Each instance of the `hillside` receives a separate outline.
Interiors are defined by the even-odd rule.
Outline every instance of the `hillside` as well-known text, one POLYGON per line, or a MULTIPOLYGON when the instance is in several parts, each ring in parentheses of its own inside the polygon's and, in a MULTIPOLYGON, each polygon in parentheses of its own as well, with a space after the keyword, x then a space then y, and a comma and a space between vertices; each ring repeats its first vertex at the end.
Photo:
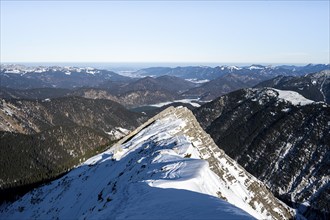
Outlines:
POLYGON ((324 71, 313 73, 303 76, 279 76, 273 79, 262 82, 254 87, 260 88, 265 87, 270 87, 283 90, 288 90, 295 91, 307 98, 316 101, 321 101, 325 102, 330 103, 330 70, 324 70, 324 71))
POLYGON ((142 123, 146 119, 143 115, 129 111, 119 104, 109 100, 98 100, 86 99, 79 97, 65 97, 63 98, 40 100, 0 100, 0 126, 1 144, 0 164, 1 168, 0 185, 0 189, 2 193, 2 199, 5 199, 3 195, 14 196, 13 187, 24 187, 26 185, 35 183, 53 178, 70 169, 75 165, 93 155, 98 151, 105 148, 114 141, 122 137, 142 123))
POLYGON ((128 83, 118 83, 108 82, 103 84, 97 88, 82 88, 72 92, 68 95, 74 95, 81 96, 86 98, 99 99, 107 99, 115 101, 125 106, 130 108, 147 105, 170 101, 181 98, 181 93, 191 88, 196 87, 196 84, 177 77, 169 76, 163 76, 155 78, 151 77, 146 77, 139 79, 133 81, 128 83))
POLYGON ((55 126, 64 125, 76 125, 88 127, 104 132, 109 132, 116 127, 122 127, 128 129, 132 129, 138 125, 140 115, 129 111, 119 104, 110 100, 95 99, 87 99, 79 97, 65 97, 61 98, 40 100, 1 100, 0 105, 0 119, 0 130, 30 134, 31 134, 45 130, 55 126))
POLYGON ((316 103, 303 97, 295 92, 261 88, 239 90, 220 97, 211 102, 204 105, 193 112, 201 125, 212 137, 218 146, 234 159, 248 171, 266 184, 274 194, 294 207, 300 208, 300 212, 310 219, 321 218, 326 219, 330 211, 329 183, 329 174, 330 130, 330 107, 324 103, 316 103))
POLYGON ((72 92, 73 91, 68 89, 54 88, 45 88, 25 89, 14 89, 2 87, 0 89, 0 98, 7 99, 31 99, 33 100, 38 99, 57 98, 66 96, 72 92))
POLYGON ((225 75, 210 81, 203 84, 199 87, 191 89, 184 93, 183 96, 194 97, 199 97, 203 100, 208 101, 212 100, 220 96, 239 89, 251 87, 264 80, 268 78, 264 76, 248 75, 230 74, 225 75))

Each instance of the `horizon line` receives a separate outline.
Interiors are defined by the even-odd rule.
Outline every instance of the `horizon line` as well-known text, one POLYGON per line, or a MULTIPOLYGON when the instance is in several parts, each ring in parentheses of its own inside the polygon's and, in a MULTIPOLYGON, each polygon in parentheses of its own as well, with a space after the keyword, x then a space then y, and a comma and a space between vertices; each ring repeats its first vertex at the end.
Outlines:
POLYGON ((193 64, 197 65, 210 64, 215 64, 224 65, 229 64, 244 65, 248 64, 253 65, 308 65, 310 64, 315 65, 320 64, 329 65, 330 63, 318 62, 298 62, 300 63, 292 62, 239 62, 214 62, 192 61, 0 61, 0 64, 57 64, 91 64, 193 64))

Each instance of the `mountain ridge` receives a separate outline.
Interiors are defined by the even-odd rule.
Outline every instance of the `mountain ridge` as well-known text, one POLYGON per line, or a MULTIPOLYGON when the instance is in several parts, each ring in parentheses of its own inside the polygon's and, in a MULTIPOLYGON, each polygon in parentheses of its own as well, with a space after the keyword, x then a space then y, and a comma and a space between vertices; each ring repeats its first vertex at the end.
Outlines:
POLYGON ((269 219, 288 219, 295 215, 294 211, 272 196, 263 184, 230 159, 216 146, 211 138, 201 128, 193 115, 188 109, 181 107, 175 108, 171 107, 165 110, 142 125, 134 132, 106 151, 87 160, 83 165, 50 184, 29 193, 16 202, 5 207, 1 211, 2 216, 10 219, 22 217, 41 218, 49 214, 61 218, 68 216, 101 218, 159 218, 172 219, 179 216, 190 218, 194 216, 198 218, 206 217, 213 218, 226 215, 228 219, 244 219, 251 218, 246 212, 255 217, 269 219), (213 196, 206 200, 194 196, 195 199, 189 199, 192 192, 213 196), (235 211, 229 203, 234 204, 245 211, 235 211), (196 199, 210 205, 208 209, 200 202, 195 203, 196 199), (180 198, 174 195, 185 196, 184 203, 180 198), (143 201, 151 201, 148 206, 143 201), (217 209, 213 204, 217 201, 217 209), (144 204, 143 210, 140 205, 144 204), (225 214, 226 210, 231 211, 225 214), (140 199, 142 195, 142 203, 140 199), (188 208, 185 204, 189 204, 188 208))

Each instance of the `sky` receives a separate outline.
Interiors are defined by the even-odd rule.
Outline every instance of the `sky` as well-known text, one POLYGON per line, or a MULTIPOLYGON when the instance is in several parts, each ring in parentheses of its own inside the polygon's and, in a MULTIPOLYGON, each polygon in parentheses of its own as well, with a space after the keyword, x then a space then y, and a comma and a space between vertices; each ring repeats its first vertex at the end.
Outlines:
POLYGON ((330 35, 329 0, 325 1, 11 1, 1 0, 1 62, 158 62, 213 63, 284 63, 289 64, 330 63, 330 47, 329 43, 330 35))

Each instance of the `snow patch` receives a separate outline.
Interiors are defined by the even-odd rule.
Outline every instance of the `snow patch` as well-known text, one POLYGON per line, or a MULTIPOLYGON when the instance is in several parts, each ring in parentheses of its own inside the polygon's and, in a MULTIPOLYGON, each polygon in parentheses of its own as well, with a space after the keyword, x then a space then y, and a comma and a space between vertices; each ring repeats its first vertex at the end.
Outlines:
POLYGON ((279 95, 278 96, 279 99, 282 99, 291 103, 294 105, 306 105, 314 103, 314 101, 307 99, 300 94, 296 92, 292 91, 284 90, 273 89, 278 92, 279 95))
POLYGON ((261 67, 252 65, 247 69, 254 70, 259 70, 264 68, 261 67))
POLYGON ((210 81, 211 80, 206 79, 198 80, 200 79, 193 78, 191 79, 185 79, 185 80, 198 84, 206 83, 210 81))
POLYGON ((105 132, 108 134, 115 137, 115 139, 119 139, 129 134, 130 132, 130 130, 124 128, 118 127, 114 127, 116 128, 112 130, 109 132, 105 132))
POLYGON ((174 103, 184 103, 192 105, 194 107, 200 107, 201 105, 195 102, 199 101, 199 98, 195 99, 185 99, 177 100, 166 102, 164 102, 156 104, 149 105, 149 106, 158 107, 162 107, 166 105, 168 105, 174 103))

